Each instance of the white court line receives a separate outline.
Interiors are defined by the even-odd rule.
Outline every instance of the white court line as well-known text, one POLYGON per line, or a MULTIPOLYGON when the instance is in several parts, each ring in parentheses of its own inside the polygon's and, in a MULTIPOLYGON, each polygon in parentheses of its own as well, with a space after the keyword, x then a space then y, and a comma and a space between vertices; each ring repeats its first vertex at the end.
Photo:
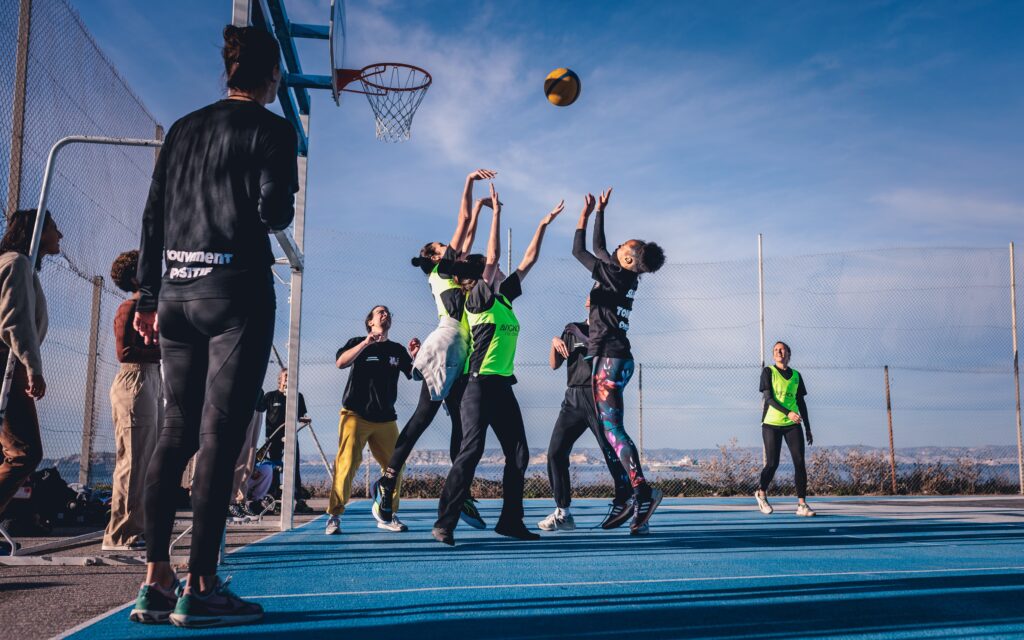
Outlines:
POLYGON ((785 574, 778 574, 655 579, 538 583, 448 586, 377 590, 284 594, 257 596, 247 596, 246 600, 260 600, 338 596, 367 596, 412 593, 506 589, 539 589, 557 587, 576 587, 622 585, 663 584, 777 579, 885 575, 914 575, 944 573, 959 573, 997 571, 1024 571, 1024 566, 1006 566, 954 569, 891 570, 785 574))
MULTIPOLYGON (((124 604, 117 606, 106 612, 98 615, 80 624, 53 637, 51 640, 61 640, 81 631, 121 611, 126 607, 133 604, 135 599, 124 604)), ((281 531, 277 531, 227 553, 230 555, 235 553, 253 545, 263 542, 280 534, 288 532, 281 531)), ((323 516, 319 516, 291 530, 294 531, 302 528, 319 520, 323 516)))

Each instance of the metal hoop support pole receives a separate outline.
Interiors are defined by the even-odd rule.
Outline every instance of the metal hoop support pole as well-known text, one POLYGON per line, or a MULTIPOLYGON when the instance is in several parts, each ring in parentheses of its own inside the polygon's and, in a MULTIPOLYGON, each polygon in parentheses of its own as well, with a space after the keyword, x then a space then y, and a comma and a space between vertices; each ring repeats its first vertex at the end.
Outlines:
MULTIPOLYGON (((92 136, 68 136, 57 141, 50 150, 46 164, 37 207, 37 211, 29 253, 30 264, 35 265, 38 256, 41 237, 45 222, 45 213, 53 176, 53 171, 58 153, 66 146, 73 144, 90 144, 116 146, 159 147, 164 143, 160 140, 155 140, 92 136)), ((9 350, 0 396, 0 422, 4 418, 11 388, 16 359, 13 350, 9 350)))

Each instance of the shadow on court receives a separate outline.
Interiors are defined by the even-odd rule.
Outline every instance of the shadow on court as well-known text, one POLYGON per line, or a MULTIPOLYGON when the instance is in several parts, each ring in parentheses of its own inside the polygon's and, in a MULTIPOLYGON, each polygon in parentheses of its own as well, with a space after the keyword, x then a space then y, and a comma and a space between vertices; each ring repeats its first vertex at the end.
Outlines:
MULTIPOLYGON (((656 516, 650 537, 630 537, 626 528, 610 532, 593 529, 606 511, 598 500, 574 504, 578 531, 546 535, 538 542, 518 542, 459 526, 456 548, 446 548, 428 537, 436 507, 431 502, 409 502, 401 511, 411 530, 400 535, 378 531, 363 504, 344 514, 342 536, 324 536, 322 518, 300 529, 267 539, 232 556, 223 573, 235 575, 239 594, 257 599, 267 610, 263 624, 203 631, 131 625, 124 610, 82 632, 81 637, 188 637, 201 636, 395 638, 518 638, 611 637, 640 634, 645 638, 814 638, 1024 637, 1024 526, 1011 522, 975 522, 931 517, 891 519, 879 516, 823 515, 807 520, 782 512, 767 518, 751 511, 712 508, 727 503, 671 500, 656 516)), ((528 524, 546 516, 547 503, 527 504, 528 524)), ((499 501, 480 504, 489 523, 497 520, 499 501)))
MULTIPOLYGON (((634 590, 590 596, 566 596, 553 593, 544 597, 490 599, 450 603, 427 602, 383 607, 363 607, 310 611, 276 611, 267 614, 266 622, 287 628, 293 637, 311 637, 337 633, 350 637, 417 638, 531 638, 626 635, 641 629, 645 637, 700 637, 743 638, 773 635, 795 638, 812 636, 873 633, 912 637, 922 634, 970 634, 970 629, 984 627, 990 635, 994 627, 1012 626, 1019 632, 1024 620, 1024 574, 1015 573, 948 577, 849 581, 733 588, 662 590, 637 594, 634 590), (359 622, 367 617, 383 619, 411 618, 403 622, 364 626, 359 622), (315 630, 301 631, 308 624, 316 625, 315 630)), ((251 637, 269 637, 279 634, 250 627, 246 633, 251 637)))

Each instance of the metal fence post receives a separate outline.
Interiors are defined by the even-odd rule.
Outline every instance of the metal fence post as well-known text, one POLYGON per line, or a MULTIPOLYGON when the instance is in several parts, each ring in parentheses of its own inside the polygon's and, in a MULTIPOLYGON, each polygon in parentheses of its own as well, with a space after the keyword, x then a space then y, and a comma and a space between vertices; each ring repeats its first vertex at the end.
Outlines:
POLYGON ((95 398, 97 372, 99 355, 98 351, 103 283, 103 277, 97 275, 92 279, 93 293, 88 354, 89 360, 87 366, 84 400, 83 426, 80 459, 79 484, 88 485, 90 480, 92 465, 91 457, 95 432, 95 398))
POLYGON ((6 203, 8 214, 19 208, 21 185, 22 161, 24 148, 24 124, 30 32, 31 10, 32 0, 20 0, 19 12, 12 111, 10 158, 8 187, 6 203))
POLYGON ((764 295, 763 245, 763 234, 758 234, 758 282, 759 310, 760 352, 759 357, 761 368, 765 367, 765 318, 764 295))
POLYGON ((890 457, 891 481, 893 494, 897 494, 896 465, 895 456, 891 398, 889 372, 889 368, 887 364, 884 369, 886 406, 888 421, 889 447, 890 457))
POLYGON ((1014 387, 1016 410, 1016 424, 1018 457, 1019 493, 1024 494, 1024 447, 1022 441, 1022 424, 1020 390, 1019 365, 1015 284, 1015 257, 1014 244, 1012 241, 1009 246, 1010 268, 1010 288, 1012 336, 1014 387))
POLYGON ((644 465, 643 444, 643 362, 637 362, 637 390, 640 394, 639 402, 640 406, 640 464, 644 465))

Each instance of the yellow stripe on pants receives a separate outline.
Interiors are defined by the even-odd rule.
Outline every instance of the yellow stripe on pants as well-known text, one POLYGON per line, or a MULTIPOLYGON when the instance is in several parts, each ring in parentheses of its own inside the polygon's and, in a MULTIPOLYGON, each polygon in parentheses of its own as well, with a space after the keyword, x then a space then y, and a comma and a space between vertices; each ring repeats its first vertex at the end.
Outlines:
MULTIPOLYGON (((366 420, 349 410, 345 409, 340 411, 339 430, 339 444, 335 462, 334 478, 327 512, 331 515, 342 515, 351 496, 352 483, 362 461, 362 451, 365 446, 369 445, 371 453, 382 469, 386 467, 395 448, 399 433, 397 421, 381 422, 373 422, 366 420)), ((397 476, 393 499, 393 511, 398 512, 402 473, 397 476)))

